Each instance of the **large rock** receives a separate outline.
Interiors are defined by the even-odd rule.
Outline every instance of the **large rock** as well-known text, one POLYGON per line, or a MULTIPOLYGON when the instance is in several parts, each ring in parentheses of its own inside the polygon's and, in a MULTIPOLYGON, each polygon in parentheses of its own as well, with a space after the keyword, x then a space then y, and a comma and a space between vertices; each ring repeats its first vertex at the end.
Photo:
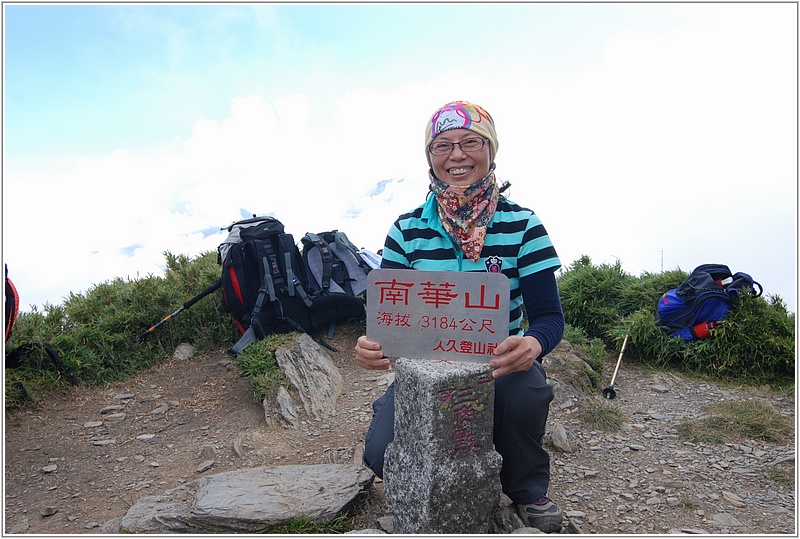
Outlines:
POLYGON ((308 417, 318 420, 326 418, 335 411, 335 403, 343 388, 344 383, 341 374, 334 364, 329 354, 307 334, 298 334, 295 340, 296 348, 283 347, 276 349, 275 356, 278 364, 296 390, 304 410, 308 417))
POLYGON ((142 497, 121 519, 118 530, 110 530, 109 533, 151 534, 170 533, 253 533, 268 532, 271 527, 290 520, 306 517, 315 522, 330 521, 347 511, 355 500, 365 493, 373 477, 372 472, 361 466, 334 464, 265 467, 227 472, 209 476, 168 491, 162 495, 142 497))

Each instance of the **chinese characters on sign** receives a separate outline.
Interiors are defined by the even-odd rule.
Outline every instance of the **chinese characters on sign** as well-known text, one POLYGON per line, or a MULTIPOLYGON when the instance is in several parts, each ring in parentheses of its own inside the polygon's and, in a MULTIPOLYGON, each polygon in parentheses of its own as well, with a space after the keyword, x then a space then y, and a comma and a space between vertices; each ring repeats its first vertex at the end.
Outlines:
POLYGON ((509 285, 507 277, 500 273, 478 272, 447 272, 379 269, 371 271, 368 277, 367 302, 367 336, 380 343, 385 354, 390 357, 397 357, 488 362, 498 344, 508 336, 509 301, 509 285))

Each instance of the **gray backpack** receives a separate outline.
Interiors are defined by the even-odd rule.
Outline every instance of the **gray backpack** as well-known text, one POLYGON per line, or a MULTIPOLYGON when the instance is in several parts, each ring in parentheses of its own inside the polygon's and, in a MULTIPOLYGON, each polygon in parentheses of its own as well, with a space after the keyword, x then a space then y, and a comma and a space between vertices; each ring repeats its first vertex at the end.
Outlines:
POLYGON ((301 239, 302 247, 302 256, 307 276, 307 281, 306 285, 309 290, 323 294, 344 294, 350 296, 365 298, 367 285, 367 274, 373 269, 361 256, 358 249, 348 238, 346 234, 337 230, 318 233, 308 233, 301 239))

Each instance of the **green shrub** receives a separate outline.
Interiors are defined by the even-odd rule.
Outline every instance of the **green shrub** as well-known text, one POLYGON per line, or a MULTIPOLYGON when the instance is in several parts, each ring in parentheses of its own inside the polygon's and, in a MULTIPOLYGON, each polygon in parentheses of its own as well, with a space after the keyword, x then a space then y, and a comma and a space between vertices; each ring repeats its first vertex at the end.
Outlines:
POLYGON ((795 365, 795 315, 788 312, 780 297, 763 298, 746 295, 713 332, 713 338, 687 343, 681 339, 669 336, 665 330, 655 324, 655 310, 660 295, 681 283, 689 274, 678 270, 655 274, 646 273, 637 278, 623 273, 620 264, 592 266, 589 257, 583 256, 557 278, 566 322, 593 338, 601 339, 610 350, 620 350, 625 335, 630 335, 624 358, 663 368, 677 369, 703 376, 752 384, 792 385, 795 365))
POLYGON ((67 383, 66 373, 73 373, 80 383, 95 385, 122 379, 171 356, 175 347, 182 342, 192 343, 199 351, 228 346, 234 334, 230 316, 224 312, 218 293, 205 298, 160 327, 144 340, 139 339, 140 334, 178 308, 219 278, 220 270, 216 262, 216 253, 204 253, 193 259, 166 252, 167 266, 164 277, 149 276, 133 280, 114 279, 94 286, 84 295, 71 293, 62 305, 44 305, 42 312, 36 308, 20 314, 6 349, 38 343, 49 343, 64 362, 63 373, 57 370, 41 347, 34 348, 27 354, 22 366, 16 369, 6 369, 6 407, 19 406, 21 397, 20 384, 33 395, 67 383))
POLYGON ((558 277, 558 286, 566 323, 582 329, 588 336, 603 339, 611 328, 624 316, 628 314, 628 308, 624 299, 624 291, 634 279, 622 271, 619 261, 613 265, 603 264, 599 266, 593 266, 589 257, 583 256, 569 267, 568 271, 558 277))
POLYGON ((584 352, 586 356, 585 360, 594 372, 584 372, 589 378, 593 387, 597 388, 600 382, 600 377, 604 370, 605 363, 609 355, 604 342, 598 338, 589 338, 582 329, 566 324, 564 331, 563 339, 584 352))
POLYGON ((777 385, 792 385, 795 366, 794 349, 795 345, 794 314, 789 314, 779 297, 774 297, 769 301, 744 294, 740 302, 712 332, 712 338, 687 343, 680 338, 672 337, 662 328, 655 324, 654 308, 645 308, 633 314, 612 332, 618 340, 625 332, 630 334, 626 357, 664 368, 679 368, 685 371, 718 379, 728 379, 755 385, 766 383, 777 385))

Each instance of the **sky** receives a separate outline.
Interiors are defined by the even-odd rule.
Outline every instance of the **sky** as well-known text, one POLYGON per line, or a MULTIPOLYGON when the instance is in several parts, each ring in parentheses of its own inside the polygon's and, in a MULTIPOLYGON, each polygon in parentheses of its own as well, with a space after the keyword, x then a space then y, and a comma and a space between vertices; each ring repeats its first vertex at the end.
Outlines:
POLYGON ((777 295, 795 312, 797 289, 797 20, 797 3, 527 3, 171 4, 3 4, 2 257, 20 294, 22 311, 63 303, 70 293, 83 294, 104 281, 163 275, 166 251, 191 257, 217 249, 232 222, 255 214, 276 216, 297 241, 307 232, 342 229, 357 246, 378 251, 394 218, 424 202, 429 181, 424 143, 425 122, 444 102, 465 100, 480 104, 493 116, 498 134, 497 177, 512 184, 507 196, 540 215, 565 268, 585 254, 596 264, 617 262, 633 276, 718 262, 751 275, 769 296, 777 295))

